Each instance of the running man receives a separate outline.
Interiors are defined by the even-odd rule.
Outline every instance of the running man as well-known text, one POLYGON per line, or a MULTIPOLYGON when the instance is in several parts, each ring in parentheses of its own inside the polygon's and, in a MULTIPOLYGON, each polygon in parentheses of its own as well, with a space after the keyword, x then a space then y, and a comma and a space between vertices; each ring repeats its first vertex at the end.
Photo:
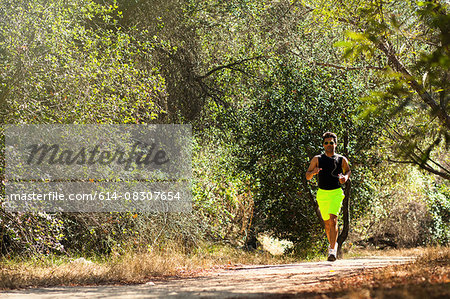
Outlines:
POLYGON ((312 160, 306 174, 307 180, 311 180, 318 173, 318 182, 319 188, 317 194, 317 200, 321 214, 325 224, 325 229, 328 240, 330 244, 328 255, 328 261, 335 261, 337 256, 337 250, 338 224, 337 217, 338 217, 342 201, 345 197, 340 184, 344 184, 348 179, 351 173, 348 161, 345 157, 335 153, 337 142, 337 137, 335 133, 327 132, 322 135, 325 153, 315 156, 312 160))

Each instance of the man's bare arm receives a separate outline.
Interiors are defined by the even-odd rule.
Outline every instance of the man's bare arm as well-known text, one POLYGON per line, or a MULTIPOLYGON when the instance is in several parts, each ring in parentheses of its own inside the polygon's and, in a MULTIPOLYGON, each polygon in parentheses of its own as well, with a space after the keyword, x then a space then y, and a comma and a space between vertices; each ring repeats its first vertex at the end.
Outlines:
POLYGON ((322 169, 318 167, 318 159, 316 155, 311 161, 310 165, 306 173, 306 178, 307 180, 311 180, 314 176, 315 175, 322 169))
POLYGON ((347 181, 350 176, 351 172, 348 162, 348 160, 344 157, 343 156, 342 166, 343 174, 340 174, 339 176, 339 180, 341 184, 343 184, 347 181))

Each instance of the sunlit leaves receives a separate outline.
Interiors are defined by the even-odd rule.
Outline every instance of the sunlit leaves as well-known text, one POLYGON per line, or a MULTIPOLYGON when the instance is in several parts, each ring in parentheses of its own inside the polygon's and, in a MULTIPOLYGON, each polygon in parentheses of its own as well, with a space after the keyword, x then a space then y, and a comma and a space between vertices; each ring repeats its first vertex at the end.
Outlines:
POLYGON ((162 110, 154 104, 164 97, 165 91, 164 81, 157 72, 150 72, 137 62, 142 52, 149 54, 150 49, 144 44, 134 39, 135 28, 131 27, 123 31, 118 25, 119 14, 117 5, 104 6, 91 1, 77 2, 53 2, 29 1, 16 6, 8 5, 5 0, 2 5, 8 17, 1 28, 3 58, 0 62, 8 72, 3 72, 0 78, 5 96, 7 114, 3 121, 14 122, 60 122, 65 123, 78 122, 117 122, 148 122, 155 118, 162 110), (91 22, 99 22, 95 27, 91 22))

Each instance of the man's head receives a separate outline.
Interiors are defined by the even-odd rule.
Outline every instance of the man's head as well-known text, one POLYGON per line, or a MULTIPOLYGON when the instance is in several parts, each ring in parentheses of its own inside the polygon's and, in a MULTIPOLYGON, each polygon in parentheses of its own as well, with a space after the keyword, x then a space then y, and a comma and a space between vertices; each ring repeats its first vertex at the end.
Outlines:
POLYGON ((324 143, 326 139, 331 138, 332 138, 335 144, 337 144, 337 135, 331 132, 325 132, 322 137, 323 137, 323 141, 324 143))
POLYGON ((327 152, 334 153, 337 143, 337 135, 331 132, 327 132, 323 134, 323 145, 326 151, 327 152))

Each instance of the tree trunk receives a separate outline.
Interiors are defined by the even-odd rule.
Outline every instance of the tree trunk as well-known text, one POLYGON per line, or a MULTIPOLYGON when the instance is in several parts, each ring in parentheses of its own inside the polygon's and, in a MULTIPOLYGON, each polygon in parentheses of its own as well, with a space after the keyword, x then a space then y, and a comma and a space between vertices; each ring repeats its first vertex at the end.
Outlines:
POLYGON ((337 258, 342 258, 342 246, 343 242, 347 239, 349 228, 349 204, 351 193, 351 179, 349 178, 345 184, 345 188, 344 192, 345 196, 343 200, 342 210, 343 212, 343 228, 341 232, 340 232, 337 240, 338 246, 337 258))
MULTIPOLYGON (((347 239, 349 228, 349 202, 351 194, 351 179, 349 178, 345 184, 344 194, 345 196, 343 200, 342 208, 343 216, 343 228, 341 232, 340 231, 337 239, 338 247, 337 257, 342 259, 342 246, 343 242, 347 239)), ((348 157, 348 151, 349 133, 347 130, 344 135, 343 152, 344 156, 348 157)))
POLYGON ((303 177, 302 181, 304 189, 307 190, 308 194, 308 197, 314 209, 319 222, 323 230, 325 227, 324 221, 321 215, 319 207, 317 201, 315 200, 310 188, 309 187, 307 183, 306 177, 303 177))

